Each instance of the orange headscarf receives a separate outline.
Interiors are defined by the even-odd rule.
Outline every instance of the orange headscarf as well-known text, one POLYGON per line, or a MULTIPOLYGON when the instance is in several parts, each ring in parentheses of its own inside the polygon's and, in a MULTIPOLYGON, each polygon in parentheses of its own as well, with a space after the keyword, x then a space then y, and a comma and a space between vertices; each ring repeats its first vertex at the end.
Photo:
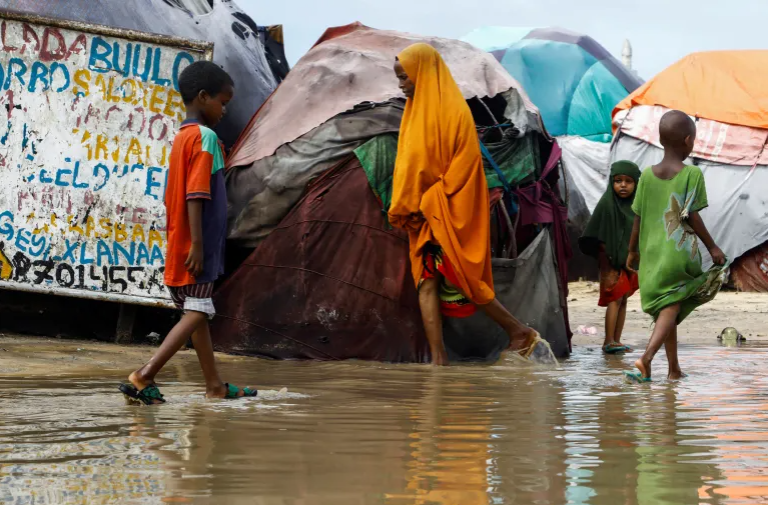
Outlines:
POLYGON ((409 231, 412 272, 417 285, 423 274, 423 247, 430 242, 437 243, 454 268, 459 281, 459 288, 474 304, 483 305, 491 302, 494 298, 490 251, 490 224, 489 195, 473 116, 459 88, 439 53, 430 45, 419 43, 405 49, 397 56, 408 76, 415 84, 415 95, 407 101, 401 124, 389 219, 393 225, 409 231))

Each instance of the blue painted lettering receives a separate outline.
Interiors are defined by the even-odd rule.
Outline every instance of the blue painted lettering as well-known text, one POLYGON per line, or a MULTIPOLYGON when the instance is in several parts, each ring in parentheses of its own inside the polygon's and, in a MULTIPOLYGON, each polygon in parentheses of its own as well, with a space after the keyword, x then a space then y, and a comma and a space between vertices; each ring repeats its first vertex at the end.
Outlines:
POLYGON ((102 239, 97 242, 97 265, 100 266, 103 264, 111 265, 113 261, 111 252, 108 246, 102 239), (106 257, 106 262, 102 261, 106 257))
POLYGON ((81 244, 78 242, 74 242, 72 245, 69 240, 65 238, 65 252, 62 258, 63 261, 68 261, 73 264, 77 262, 76 253, 77 247, 81 244))
POLYGON ((138 248, 138 256, 136 262, 137 265, 141 265, 143 259, 145 265, 150 265, 150 255, 149 251, 147 247, 144 243, 139 243, 138 248))
POLYGON ((31 237, 32 244, 28 251, 31 256, 35 257, 39 257, 43 254, 46 249, 47 240, 44 235, 37 235, 33 234, 31 237))
POLYGON ((139 68, 142 45, 136 44, 134 51, 134 55, 132 68, 133 70, 133 75, 142 81, 148 82, 152 64, 152 48, 147 46, 144 60, 144 68, 140 73, 139 68))
POLYGON ((45 91, 49 88, 50 84, 48 77, 49 70, 46 65, 38 61, 35 61, 32 66, 30 80, 28 88, 28 92, 34 93, 36 90, 38 81, 42 82, 43 86, 43 91, 45 91))
POLYGON ((109 58, 112 52, 112 46, 105 41, 100 37, 93 37, 91 44, 91 48, 89 62, 89 68, 97 72, 106 73, 112 69, 111 63, 109 58))
MULTIPOLYGON (((80 189, 84 189, 89 187, 89 183, 78 183, 79 170, 80 166, 80 162, 76 161, 74 166, 73 175, 73 180, 72 187, 80 189)), ((66 160, 69 162, 69 159, 66 160)))
POLYGON ((181 71, 183 72, 182 63, 186 61, 187 63, 184 68, 195 61, 193 57, 189 54, 185 52, 179 52, 176 56, 173 66, 173 85, 175 90, 179 92, 179 86, 178 82, 181 71))
POLYGON ((80 257, 80 263, 83 265, 91 265, 95 262, 93 258, 88 258, 87 251, 87 245, 85 242, 81 244, 80 257))
POLYGON ((152 80, 155 84, 164 87, 170 86, 171 82, 169 79, 161 78, 159 74, 162 69, 161 64, 161 48, 156 48, 154 52, 154 60, 152 76, 152 80))
POLYGON ((61 93, 69 88, 71 84, 71 80, 70 73, 68 67, 64 64, 58 62, 54 62, 50 68, 50 86, 53 87, 54 80, 57 70, 63 75, 64 83, 54 90, 58 93, 61 93))
POLYGON ((27 70, 27 66, 24 61, 18 58, 11 58, 9 62, 4 85, 4 89, 7 90, 10 88, 13 77, 15 76, 20 83, 23 88, 26 84, 24 77, 27 70), (17 67, 15 71, 13 67, 17 67))
POLYGON ((124 258, 128 265, 134 265, 136 257, 136 243, 131 241, 130 245, 129 250, 126 250, 120 243, 115 241, 113 244, 113 253, 115 264, 120 264, 120 259, 121 255, 124 258))
POLYGON ((110 172, 109 167, 102 163, 99 163, 94 167, 93 172, 93 177, 98 177, 103 176, 103 181, 99 184, 95 184, 93 188, 94 192, 98 191, 104 188, 109 180, 110 176, 110 172))
POLYGON ((152 249, 152 253, 150 261, 150 264, 153 265, 156 259, 160 261, 160 265, 164 265, 164 259, 162 251, 158 245, 154 245, 152 249))
POLYGON ((131 69, 132 50, 133 46, 131 43, 127 44, 125 51, 125 58, 121 69, 120 56, 121 49, 119 43, 116 41, 113 45, 113 55, 112 68, 124 76, 129 76, 131 69))
POLYGON ((9 211, 5 211, 0 214, 0 235, 4 235, 8 241, 12 240, 14 235, 14 229, 13 225, 14 219, 13 214, 9 211))
POLYGON ((53 178, 47 175, 48 171, 46 169, 42 169, 40 170, 39 179, 41 183, 44 183, 49 184, 54 182, 53 178))
POLYGON ((59 168, 56 174, 55 185, 65 187, 71 184, 67 181, 62 179, 63 176, 70 175, 72 174, 72 170, 69 169, 59 168))
POLYGON ((155 181, 154 174, 157 173, 162 173, 163 169, 159 167, 149 167, 147 173, 145 195, 150 196, 156 200, 158 200, 158 195, 154 194, 153 188, 157 188, 162 187, 160 183, 155 181))
POLYGON ((15 245, 17 249, 23 252, 27 252, 26 246, 29 245, 29 238, 31 234, 28 230, 22 229, 17 232, 16 236, 15 245))

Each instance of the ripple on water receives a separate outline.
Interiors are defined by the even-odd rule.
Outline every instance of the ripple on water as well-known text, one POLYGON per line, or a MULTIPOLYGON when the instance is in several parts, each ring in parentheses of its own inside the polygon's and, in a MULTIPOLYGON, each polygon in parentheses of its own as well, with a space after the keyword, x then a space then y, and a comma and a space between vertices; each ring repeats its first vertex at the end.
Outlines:
POLYGON ((262 386, 260 398, 237 401, 207 401, 199 390, 200 376, 194 367, 170 366, 161 385, 170 403, 156 408, 127 407, 116 390, 117 377, 108 376, 58 382, 48 379, 0 378, 0 504, 202 503, 317 504, 335 503, 450 504, 755 504, 768 502, 768 376, 765 372, 766 348, 680 347, 681 360, 690 378, 677 384, 662 379, 666 364, 661 355, 654 369, 660 378, 650 385, 626 385, 620 373, 631 366, 632 357, 603 356, 597 348, 581 348, 558 369, 519 366, 512 360, 492 366, 464 366, 442 369, 421 366, 360 363, 300 363, 245 360, 223 365, 227 375, 262 386))

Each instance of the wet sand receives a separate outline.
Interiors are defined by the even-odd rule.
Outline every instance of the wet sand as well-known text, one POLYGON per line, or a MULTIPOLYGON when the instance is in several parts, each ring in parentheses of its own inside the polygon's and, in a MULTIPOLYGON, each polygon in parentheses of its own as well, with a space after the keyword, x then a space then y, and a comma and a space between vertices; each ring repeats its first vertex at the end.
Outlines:
MULTIPOLYGON (((147 361, 153 354, 155 347, 147 345, 123 346, 103 342, 65 339, 46 338, 0 333, 0 376, 80 376, 95 374, 128 373, 147 361)), ((194 350, 181 349, 170 365, 185 366, 198 363, 194 350)), ((224 362, 238 362, 246 358, 220 354, 216 357, 224 362)))
MULTIPOLYGON (((680 343, 714 345, 718 343, 717 337, 724 328, 731 326, 739 330, 748 340, 768 341, 768 294, 728 292, 720 292, 714 301, 700 308, 685 320, 679 329, 679 339, 680 343)), ((599 295, 597 282, 570 283, 569 304, 568 304, 572 329, 576 334, 573 341, 575 345, 598 344, 603 343, 605 309, 597 306, 599 295), (598 330, 596 336, 578 334, 577 329, 581 325, 594 327, 598 330)), ((629 300, 627 317, 623 340, 641 347, 645 345, 650 334, 651 320, 641 309, 639 292, 629 300)))
MULTIPOLYGON (((0 375, 80 375, 94 373, 130 372, 151 357, 154 347, 149 345, 121 346, 102 342, 34 337, 0 333, 0 375)), ((714 301, 700 309, 687 319, 681 327, 680 342, 690 344, 718 345, 717 337, 724 327, 734 326, 750 341, 768 341, 768 294, 721 292, 714 301)), ((597 306, 598 288, 597 283, 584 282, 570 284, 569 305, 571 326, 574 332, 574 346, 600 345, 603 340, 604 309, 597 306), (579 326, 595 327, 597 335, 582 335, 577 332, 579 326)), ((625 330, 625 341, 641 348, 646 344, 650 331, 650 319, 640 308, 639 294, 630 299, 625 330)), ((179 365, 196 364, 195 351, 183 349, 172 363, 179 365)), ((234 363, 247 358, 219 354, 217 359, 234 363)))

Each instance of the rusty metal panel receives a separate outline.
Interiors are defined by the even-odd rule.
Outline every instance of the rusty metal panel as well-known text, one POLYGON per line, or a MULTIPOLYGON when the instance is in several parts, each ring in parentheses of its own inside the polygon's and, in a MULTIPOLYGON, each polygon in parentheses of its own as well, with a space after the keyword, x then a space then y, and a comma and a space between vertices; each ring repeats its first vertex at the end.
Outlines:
POLYGON ((164 195, 172 139, 185 113, 178 89, 178 75, 190 62, 212 58, 213 44, 81 23, 0 12, 0 117, 0 169, 0 288, 151 305, 170 305, 170 298, 163 284, 166 242, 164 195))

